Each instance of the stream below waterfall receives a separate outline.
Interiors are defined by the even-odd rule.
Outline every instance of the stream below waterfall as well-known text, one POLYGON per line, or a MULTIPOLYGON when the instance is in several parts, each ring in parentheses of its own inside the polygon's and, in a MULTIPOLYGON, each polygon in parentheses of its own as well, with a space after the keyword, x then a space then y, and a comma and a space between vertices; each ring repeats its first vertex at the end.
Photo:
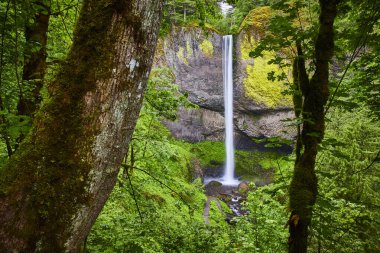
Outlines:
POLYGON ((204 219, 206 224, 208 224, 209 220, 210 205, 213 200, 215 202, 219 210, 225 218, 228 223, 233 223, 233 218, 239 216, 245 215, 246 211, 242 209, 242 202, 246 200, 247 195, 249 188, 248 182, 243 182, 238 186, 223 185, 219 182, 213 181, 206 185, 206 190, 207 200, 205 204, 204 211, 204 219), (230 208, 230 212, 222 209, 220 202, 223 202, 230 208))

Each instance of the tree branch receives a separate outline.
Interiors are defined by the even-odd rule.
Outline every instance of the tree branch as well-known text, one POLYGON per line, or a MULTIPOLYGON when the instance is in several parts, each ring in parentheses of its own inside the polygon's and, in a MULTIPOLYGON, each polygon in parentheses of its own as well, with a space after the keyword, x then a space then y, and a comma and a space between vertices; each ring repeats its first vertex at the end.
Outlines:
POLYGON ((375 157, 369 165, 365 168, 352 173, 351 175, 352 175, 363 172, 364 171, 368 170, 378 161, 380 154, 380 149, 377 153, 376 157, 375 157))
POLYGON ((143 218, 141 213, 140 210, 136 197, 136 196, 133 185, 131 181, 130 176, 128 170, 125 170, 128 180, 132 190, 132 196, 134 200, 137 210, 138 211, 141 223, 143 223, 143 218))

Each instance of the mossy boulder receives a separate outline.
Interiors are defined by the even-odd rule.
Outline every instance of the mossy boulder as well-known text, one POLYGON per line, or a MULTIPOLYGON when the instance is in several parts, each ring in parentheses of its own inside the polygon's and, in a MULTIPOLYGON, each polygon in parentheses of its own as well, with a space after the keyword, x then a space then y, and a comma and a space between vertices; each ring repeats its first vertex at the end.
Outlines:
POLYGON ((211 181, 206 185, 205 190, 206 195, 211 196, 215 196, 221 193, 223 184, 217 181, 211 181))
POLYGON ((244 181, 239 184, 237 189, 240 194, 244 194, 248 192, 250 189, 250 187, 249 182, 244 181))

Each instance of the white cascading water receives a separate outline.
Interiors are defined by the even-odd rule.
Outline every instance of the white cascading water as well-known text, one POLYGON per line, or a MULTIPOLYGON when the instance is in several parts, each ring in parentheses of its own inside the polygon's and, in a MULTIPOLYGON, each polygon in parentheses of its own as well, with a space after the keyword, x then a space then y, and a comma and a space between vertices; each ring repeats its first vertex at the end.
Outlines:
POLYGON ((233 85, 232 74, 233 76, 232 67, 232 54, 233 42, 232 35, 223 36, 223 71, 224 93, 225 119, 225 138, 226 158, 224 175, 222 181, 223 185, 236 185, 240 182, 234 178, 234 168, 235 164, 234 157, 234 151, 233 128, 234 130, 233 121, 233 85))

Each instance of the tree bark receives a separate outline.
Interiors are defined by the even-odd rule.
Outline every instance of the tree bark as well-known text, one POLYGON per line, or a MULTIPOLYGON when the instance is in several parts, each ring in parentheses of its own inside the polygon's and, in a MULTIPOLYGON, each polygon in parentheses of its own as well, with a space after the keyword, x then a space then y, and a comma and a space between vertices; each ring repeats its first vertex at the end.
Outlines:
POLYGON ((81 245, 114 186, 121 162, 126 153, 139 112, 148 76, 150 71, 159 30, 163 0, 86 0, 83 5, 75 32, 73 46, 59 73, 49 87, 51 96, 35 117, 32 132, 21 145, 18 151, 0 172, 0 252, 78 252, 81 245))
POLYGON ((297 143, 296 151, 298 149, 292 181, 290 187, 290 203, 291 215, 288 223, 290 235, 289 240, 289 253, 302 253, 307 252, 307 248, 308 228, 311 222, 312 214, 312 209, 317 197, 317 179, 315 171, 315 163, 318 144, 322 141, 325 129, 324 112, 324 107, 328 99, 329 93, 329 62, 333 54, 334 46, 334 33, 333 24, 336 16, 338 0, 319 0, 321 10, 319 20, 320 25, 315 47, 315 71, 310 81, 307 78, 304 60, 301 45, 297 43, 298 59, 296 65, 297 69, 299 86, 303 96, 302 113, 303 120, 301 138, 297 143))

